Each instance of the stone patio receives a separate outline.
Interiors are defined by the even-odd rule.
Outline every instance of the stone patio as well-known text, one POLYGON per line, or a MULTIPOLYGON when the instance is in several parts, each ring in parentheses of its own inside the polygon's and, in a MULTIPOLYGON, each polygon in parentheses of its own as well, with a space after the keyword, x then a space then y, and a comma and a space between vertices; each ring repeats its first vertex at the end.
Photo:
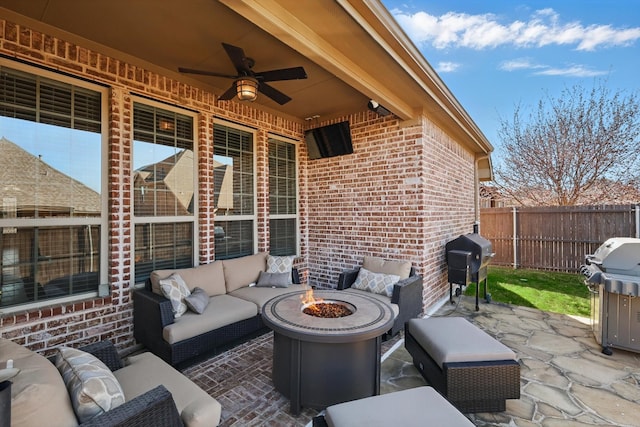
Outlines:
MULTIPOLYGON (((481 304, 480 311, 475 312, 475 298, 462 296, 457 306, 445 303, 432 316, 463 316, 515 351, 521 364, 521 399, 507 401, 507 410, 502 413, 487 413, 467 414, 477 426, 527 427, 532 426, 554 427, 593 426, 640 426, 640 354, 616 349, 611 357, 602 354, 587 319, 545 312, 527 308, 496 303, 481 304)), ((267 334, 212 358, 185 369, 184 373, 223 404, 223 426, 307 426, 318 411, 306 409, 297 418, 288 413, 288 400, 275 391, 270 380, 271 358, 271 334, 267 334)), ((381 394, 427 384, 413 366, 401 336, 384 344, 381 383, 381 394)))
MULTIPOLYGON (((489 413, 467 414, 477 426, 526 426, 563 427, 597 425, 640 426, 640 354, 616 349, 611 357, 602 354, 591 330, 589 319, 544 312, 533 309, 496 303, 481 304, 480 311, 475 312, 475 298, 463 297, 457 306, 446 303, 433 316, 464 316, 515 351, 521 364, 521 398, 517 400, 507 400, 507 410, 503 413, 489 413)), ((410 356, 399 341, 397 347, 383 364, 383 393, 426 384, 412 364, 410 356)))

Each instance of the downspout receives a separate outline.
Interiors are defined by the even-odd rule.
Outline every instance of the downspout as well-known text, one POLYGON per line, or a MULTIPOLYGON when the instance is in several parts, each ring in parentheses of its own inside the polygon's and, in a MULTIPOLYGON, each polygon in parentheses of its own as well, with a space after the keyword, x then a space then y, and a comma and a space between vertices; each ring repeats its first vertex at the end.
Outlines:
POLYGON ((479 225, 480 221, 479 191, 480 183, 479 185, 480 180, 479 175, 479 161, 485 160, 489 158, 489 155, 485 155, 477 156, 474 163, 474 187, 475 185, 474 192, 474 223, 479 225))

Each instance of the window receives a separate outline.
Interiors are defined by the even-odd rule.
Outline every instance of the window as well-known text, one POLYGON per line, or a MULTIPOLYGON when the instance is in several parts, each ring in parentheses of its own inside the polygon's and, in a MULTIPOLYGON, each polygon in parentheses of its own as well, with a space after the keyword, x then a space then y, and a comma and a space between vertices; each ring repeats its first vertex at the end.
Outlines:
POLYGON ((274 139, 269 139, 269 173, 270 227, 270 253, 274 255, 297 255, 297 212, 296 145, 274 139))
POLYGON ((148 279, 152 270, 191 267, 194 263, 194 254, 195 218, 197 194, 195 177, 196 163, 194 152, 194 116, 171 110, 161 104, 153 105, 134 102, 133 123, 134 140, 133 151, 133 190, 135 257, 135 281, 138 283, 148 279))
POLYGON ((0 183, 1 210, 0 215, 0 270, 0 307, 22 309, 34 307, 58 298, 73 299, 97 294, 100 283, 106 281, 106 231, 102 192, 103 103, 105 88, 20 64, 0 60, 0 183))
POLYGON ((255 249, 255 183, 253 134, 247 131, 218 124, 214 124, 214 201, 215 223, 215 253, 216 259, 228 259, 253 254, 255 249))

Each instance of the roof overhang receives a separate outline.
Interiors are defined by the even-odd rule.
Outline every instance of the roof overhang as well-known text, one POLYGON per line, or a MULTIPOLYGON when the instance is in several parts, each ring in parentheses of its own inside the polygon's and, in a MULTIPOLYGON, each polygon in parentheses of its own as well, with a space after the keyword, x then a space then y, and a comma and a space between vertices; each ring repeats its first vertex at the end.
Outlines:
POLYGON ((253 105, 297 121, 312 117, 327 120, 366 110, 368 101, 374 99, 403 121, 411 122, 425 116, 478 156, 491 154, 493 147, 426 60, 379 0, 315 0, 311 2, 294 0, 192 0, 183 3, 172 0, 117 0, 80 2, 72 0, 0 0, 0 16, 181 81, 221 94, 233 83, 225 78, 182 74, 177 71, 178 67, 196 68, 222 72, 234 72, 233 67, 221 46, 222 41, 241 47, 255 60, 258 71, 303 65, 309 79, 278 82, 271 84, 294 99, 282 106, 260 95, 253 105))

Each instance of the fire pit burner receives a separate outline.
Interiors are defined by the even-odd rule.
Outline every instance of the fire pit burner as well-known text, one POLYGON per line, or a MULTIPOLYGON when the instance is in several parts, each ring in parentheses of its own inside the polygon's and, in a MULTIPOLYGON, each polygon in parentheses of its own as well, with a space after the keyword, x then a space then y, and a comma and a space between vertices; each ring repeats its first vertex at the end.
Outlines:
POLYGON ((322 302, 314 302, 303 304, 302 309, 303 313, 312 316, 323 318, 337 318, 344 317, 354 314, 355 308, 350 304, 339 301, 324 301, 322 302))

